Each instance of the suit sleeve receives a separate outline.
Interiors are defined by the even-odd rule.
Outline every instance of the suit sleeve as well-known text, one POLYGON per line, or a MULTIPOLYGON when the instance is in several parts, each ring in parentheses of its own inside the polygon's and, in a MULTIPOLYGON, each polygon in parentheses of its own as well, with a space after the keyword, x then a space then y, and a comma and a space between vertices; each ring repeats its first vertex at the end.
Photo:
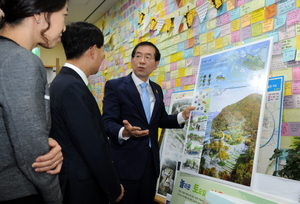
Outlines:
POLYGON ((70 133, 71 139, 87 165, 101 187, 111 202, 114 202, 121 193, 120 183, 116 172, 113 166, 108 143, 99 109, 97 107, 95 112, 95 106, 96 102, 86 86, 83 84, 78 82, 70 85, 63 91, 61 100, 63 116, 70 133))
POLYGON ((2 104, 4 112, 4 119, 5 125, 14 154, 17 165, 22 172, 33 184, 38 190, 40 192, 45 203, 60 203, 62 199, 57 175, 50 175, 46 173, 39 173, 35 172, 31 165, 38 156, 48 153, 49 149, 48 140, 50 125, 48 122, 50 116, 49 105, 50 101, 45 99, 45 86, 47 86, 46 75, 44 68, 39 59, 37 59, 30 55, 22 52, 22 54, 16 53, 16 55, 12 57, 14 59, 7 59, 5 63, 9 63, 9 65, 3 66, 11 68, 6 70, 2 70, 2 74, 8 78, 4 77, 1 86, 5 86, 4 90, 4 103, 2 104))
MULTIPOLYGON (((113 85, 112 81, 107 81, 105 85, 104 97, 103 102, 103 118, 107 135, 111 140, 117 144, 119 139, 118 138, 119 130, 123 127, 123 123, 121 119, 122 118, 121 113, 118 95, 114 85, 113 85)), ((134 111, 136 110, 131 110, 134 111)))

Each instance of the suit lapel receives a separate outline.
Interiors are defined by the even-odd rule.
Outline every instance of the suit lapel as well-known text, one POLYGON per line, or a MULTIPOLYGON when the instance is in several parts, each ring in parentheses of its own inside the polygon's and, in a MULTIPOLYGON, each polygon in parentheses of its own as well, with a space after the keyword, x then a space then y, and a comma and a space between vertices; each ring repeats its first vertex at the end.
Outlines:
MULTIPOLYGON (((125 88, 127 91, 129 95, 129 96, 137 108, 139 112, 143 115, 144 120, 147 121, 147 119, 144 110, 140 95, 134 82, 131 77, 131 74, 127 76, 125 82, 125 88)), ((132 111, 134 111, 133 109, 132 111)))

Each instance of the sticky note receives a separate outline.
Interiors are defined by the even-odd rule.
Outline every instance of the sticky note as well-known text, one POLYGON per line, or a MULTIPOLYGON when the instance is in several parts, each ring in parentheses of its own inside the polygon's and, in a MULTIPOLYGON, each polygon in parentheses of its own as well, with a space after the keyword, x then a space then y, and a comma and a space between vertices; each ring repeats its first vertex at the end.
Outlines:
POLYGON ((290 82, 285 82, 285 87, 284 96, 292 95, 292 83, 290 82))
POLYGON ((300 9, 298 9, 300 8, 296 9, 287 13, 287 23, 286 23, 288 26, 291 25, 298 23, 300 20, 300 9))
POLYGON ((286 20, 286 15, 282 15, 278 16, 275 18, 274 27, 275 30, 283 26, 284 24, 285 26, 286 20))
POLYGON ((293 81, 292 82, 292 94, 300 94, 300 80, 295 80, 293 81))
POLYGON ((274 23, 274 19, 272 18, 270 18, 263 21, 263 28, 262 32, 265 33, 270 31, 273 30, 274 23))
POLYGON ((231 22, 231 30, 232 32, 236 31, 240 29, 240 19, 237 19, 231 22))
POLYGON ((266 19, 272 17, 276 15, 276 4, 272 4, 272 5, 266 7, 265 10, 265 17, 266 19))
POLYGON ((273 51, 272 55, 280 55, 282 52, 282 42, 276 42, 278 43, 274 43, 273 47, 273 51))
POLYGON ((288 123, 282 123, 281 128, 281 135, 284 136, 289 136, 289 128, 288 123))
POLYGON ((290 109, 294 108, 293 101, 293 95, 287 95, 289 96, 284 96, 283 104, 283 108, 286 109, 290 109))
POLYGON ((288 80, 292 80, 292 68, 289 67, 289 68, 278 70, 276 70, 272 72, 272 76, 284 76, 284 77, 286 81, 288 80))
POLYGON ((262 23, 258 23, 253 25, 252 26, 252 35, 253 37, 258 36, 262 34, 262 23))
POLYGON ((295 59, 295 55, 296 51, 295 47, 290 47, 292 48, 289 48, 282 50, 283 56, 283 62, 285 62, 290 61, 295 59))
POLYGON ((258 22, 264 20, 265 16, 264 18, 264 8, 263 8, 256 10, 251 13, 251 24, 257 23, 258 22))
POLYGON ((241 17, 241 26, 244 27, 249 26, 251 23, 251 14, 247 14, 241 17))

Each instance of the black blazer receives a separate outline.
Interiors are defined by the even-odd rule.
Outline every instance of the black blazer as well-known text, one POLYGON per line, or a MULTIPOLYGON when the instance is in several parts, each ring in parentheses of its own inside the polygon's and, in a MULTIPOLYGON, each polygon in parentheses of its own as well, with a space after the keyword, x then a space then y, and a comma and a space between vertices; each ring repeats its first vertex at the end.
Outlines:
POLYGON ((148 124, 144 111, 140 95, 134 83, 130 74, 128 76, 107 81, 105 87, 105 93, 103 103, 103 117, 107 134, 111 141, 111 148, 113 160, 120 179, 124 179, 135 180, 140 179, 144 171, 145 171, 148 154, 152 151, 154 159, 156 175, 159 176, 159 157, 158 134, 158 128, 181 128, 177 121, 177 115, 168 115, 166 112, 163 100, 163 95, 161 87, 157 84, 151 81, 149 81, 156 100, 151 117, 150 124, 148 124), (137 138, 133 137, 125 141, 120 144, 118 138, 118 134, 121 127, 123 127, 122 120, 128 120, 131 125, 141 127, 142 130, 149 129, 149 135, 144 137, 137 138), (151 151, 149 149, 149 137, 151 137, 152 145, 151 151))
POLYGON ((92 94, 79 75, 73 70, 64 66, 53 81, 50 87, 50 93, 52 122, 51 135, 62 147, 64 160, 61 172, 59 176, 64 199, 64 203, 80 204, 85 203, 103 203, 114 202, 121 193, 120 184, 115 170, 113 166, 107 138, 104 129, 102 118, 97 104, 92 94))

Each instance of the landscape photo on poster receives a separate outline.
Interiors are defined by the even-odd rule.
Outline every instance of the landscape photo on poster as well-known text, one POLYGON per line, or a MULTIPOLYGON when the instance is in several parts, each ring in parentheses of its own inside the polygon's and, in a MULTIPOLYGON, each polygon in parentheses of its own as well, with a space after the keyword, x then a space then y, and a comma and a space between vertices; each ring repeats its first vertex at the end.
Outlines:
POLYGON ((193 105, 197 107, 192 113, 190 118, 187 132, 186 147, 183 152, 181 171, 197 175, 201 174, 206 176, 224 180, 247 186, 251 185, 252 172, 254 163, 254 158, 256 150, 256 141, 259 136, 262 124, 264 105, 267 87, 273 40, 273 38, 266 39, 202 57, 200 61, 198 73, 194 93, 193 105), (189 153, 187 149, 191 140, 196 141, 201 145, 201 151, 189 153))
MULTIPOLYGON (((178 167, 178 163, 181 159, 181 153, 183 150, 187 128, 187 121, 182 129, 165 129, 163 136, 162 144, 160 150, 161 160, 160 165, 161 163, 161 171, 160 175, 158 179, 157 190, 157 194, 164 197, 168 194, 172 194, 174 182, 176 176, 176 172, 178 167)), ((169 114, 177 114, 185 109, 186 107, 191 105, 194 92, 191 90, 184 91, 172 92, 171 97, 169 112, 169 114)))

